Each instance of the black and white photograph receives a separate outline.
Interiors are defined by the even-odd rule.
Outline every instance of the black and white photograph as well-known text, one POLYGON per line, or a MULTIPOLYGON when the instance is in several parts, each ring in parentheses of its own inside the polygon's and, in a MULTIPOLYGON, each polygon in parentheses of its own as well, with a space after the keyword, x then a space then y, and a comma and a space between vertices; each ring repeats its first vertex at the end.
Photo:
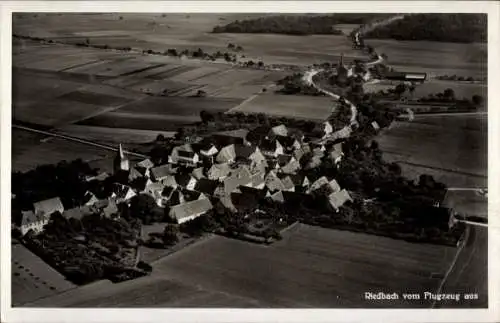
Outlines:
POLYGON ((10 57, 10 77, 9 106, 2 106, 2 125, 10 135, 7 163, 2 165, 2 179, 9 191, 2 191, 2 227, 10 257, 1 261, 7 268, 11 309, 247 309, 490 309, 499 301, 488 278, 495 260, 489 257, 489 239, 499 231, 488 220, 488 168, 492 102, 488 95, 488 82, 499 74, 488 72, 490 52, 492 10, 499 10, 498 3, 484 2, 468 11, 448 5, 446 12, 409 10, 336 11, 334 2, 323 13, 314 8, 298 12, 264 11, 259 6, 239 12, 237 0, 227 13, 222 4, 207 10, 169 10, 167 5, 145 13, 138 2, 136 11, 102 10, 74 2, 75 10, 57 10, 57 5, 12 11, 8 43, 2 54, 10 57))

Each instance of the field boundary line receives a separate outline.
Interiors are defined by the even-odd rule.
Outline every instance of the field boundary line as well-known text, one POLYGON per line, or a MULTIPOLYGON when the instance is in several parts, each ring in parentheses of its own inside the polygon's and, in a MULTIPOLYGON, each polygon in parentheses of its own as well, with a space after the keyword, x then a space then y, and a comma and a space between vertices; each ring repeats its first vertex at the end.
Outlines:
MULTIPOLYGON (((454 268, 458 259, 464 248, 470 236, 470 230, 471 230, 469 226, 467 226, 466 229, 465 234, 466 236, 458 248, 458 249, 451 264, 442 280, 435 294, 440 294, 442 289, 448 278, 448 277, 454 268)), ((431 304, 431 308, 435 308, 437 300, 436 298, 431 304)))
MULTIPOLYGON (((33 132, 45 135, 64 139, 80 143, 85 144, 104 149, 112 151, 117 151, 117 148, 102 144, 83 139, 76 137, 56 133, 47 131, 39 130, 23 126, 12 124, 12 128, 33 132)), ((143 158, 148 158, 148 156, 130 151, 124 150, 124 153, 133 156, 143 158)))

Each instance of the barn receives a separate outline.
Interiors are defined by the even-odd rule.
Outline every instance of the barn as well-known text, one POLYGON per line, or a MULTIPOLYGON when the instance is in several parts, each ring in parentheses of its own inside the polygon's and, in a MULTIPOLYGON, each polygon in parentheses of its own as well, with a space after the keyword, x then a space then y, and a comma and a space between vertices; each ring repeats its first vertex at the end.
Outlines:
POLYGON ((384 79, 395 81, 410 82, 415 82, 422 83, 426 80, 427 76, 427 74, 426 73, 410 72, 388 72, 384 74, 384 79))

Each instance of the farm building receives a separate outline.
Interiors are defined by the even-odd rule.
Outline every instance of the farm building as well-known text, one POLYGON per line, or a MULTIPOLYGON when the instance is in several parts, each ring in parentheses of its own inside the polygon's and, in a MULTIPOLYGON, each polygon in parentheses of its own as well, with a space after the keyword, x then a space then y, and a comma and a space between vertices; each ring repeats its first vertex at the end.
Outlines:
POLYGON ((35 215, 50 216, 51 214, 55 212, 59 212, 62 214, 64 211, 64 207, 59 197, 54 197, 56 198, 53 198, 33 203, 33 207, 35 215))
POLYGON ((204 214, 213 208, 212 204, 209 199, 200 199, 188 202, 171 207, 169 214, 169 216, 176 220, 180 224, 194 219, 204 214))
POLYGON ((28 231, 33 230, 36 234, 42 231, 45 224, 47 224, 49 220, 49 216, 41 214, 36 215, 33 211, 22 211, 22 217, 21 224, 19 227, 22 235, 25 235, 28 231))
POLYGON ((171 164, 165 164, 151 169, 152 178, 156 181, 162 181, 168 177, 176 173, 176 169, 173 168, 171 164))
POLYGON ((423 83, 426 79, 428 74, 424 73, 402 72, 388 72, 384 74, 384 79, 395 81, 399 81, 414 82, 423 83))
POLYGON ((337 212, 342 205, 348 201, 351 201, 352 199, 349 194, 344 188, 343 190, 336 192, 332 193, 328 196, 328 200, 329 206, 337 212))

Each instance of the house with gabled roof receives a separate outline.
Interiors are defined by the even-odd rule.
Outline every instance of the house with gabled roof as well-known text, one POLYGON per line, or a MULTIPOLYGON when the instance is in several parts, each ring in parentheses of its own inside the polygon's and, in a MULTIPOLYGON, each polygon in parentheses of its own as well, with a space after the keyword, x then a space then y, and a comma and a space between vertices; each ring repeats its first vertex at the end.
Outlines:
POLYGON ((215 156, 218 152, 219 151, 215 143, 212 138, 204 138, 204 139, 197 143, 192 145, 193 149, 199 153, 201 157, 210 157, 215 156))
POLYGON ((99 199, 92 193, 92 192, 88 191, 84 194, 83 202, 82 200, 82 205, 89 206, 93 205, 98 202, 99 199))
POLYGON ((95 176, 86 176, 85 181, 89 182, 92 181, 103 181, 110 176, 109 175, 109 174, 105 172, 102 172, 95 176))
POLYGON ((259 148, 263 155, 267 157, 272 157, 276 158, 280 155, 284 154, 284 150, 282 145, 276 140, 274 140, 264 139, 259 146, 259 148))
POLYGON ((311 184, 309 179, 306 175, 300 174, 292 174, 288 175, 291 179, 296 187, 298 186, 299 187, 308 188, 310 185, 311 184))
POLYGON ((336 150, 331 150, 328 154, 328 159, 332 161, 333 163, 337 165, 341 162, 343 155, 342 153, 336 150))
POLYGON ((45 215, 50 216, 51 214, 55 212, 59 212, 62 214, 64 211, 64 207, 59 197, 55 197, 53 198, 44 200, 33 203, 33 208, 35 216, 36 215, 45 215))
POLYGON ((271 135, 282 136, 286 137, 287 135, 288 137, 288 131, 287 127, 283 124, 280 124, 280 125, 273 127, 270 130, 271 135))
POLYGON ((349 194, 345 189, 340 190, 342 191, 335 192, 328 195, 328 203, 331 208, 336 212, 338 212, 340 207, 346 203, 348 201, 352 201, 352 199, 349 194))
POLYGON ((220 182, 216 180, 212 180, 204 178, 198 180, 194 188, 194 190, 202 193, 209 196, 213 196, 215 193, 220 183, 220 182))
POLYGON ((240 186, 244 186, 250 184, 251 184, 252 180, 251 175, 252 175, 250 171, 246 165, 239 165, 241 166, 231 172, 230 175, 223 180, 223 190, 224 194, 228 194, 237 190, 240 186))
POLYGON ((163 164, 165 165, 158 166, 151 169, 151 176, 154 181, 161 181, 169 176, 176 174, 176 169, 170 164, 163 164))
POLYGON ((296 150, 301 148, 301 143, 296 138, 289 136, 276 136, 276 140, 282 145, 285 152, 290 153, 296 150))
POLYGON ((149 159, 145 159, 135 165, 133 168, 135 168, 137 172, 139 172, 142 176, 149 177, 150 177, 150 169, 154 167, 154 163, 149 159))
POLYGON ((117 202, 117 203, 126 202, 136 195, 136 194, 133 189, 129 186, 117 183, 116 182, 113 186, 113 192, 111 196, 111 198, 115 198, 117 202))
POLYGON ((107 218, 116 218, 119 212, 116 202, 114 199, 110 199, 109 198, 108 203, 101 211, 102 216, 106 217, 107 218))
POLYGON ((251 182, 248 184, 243 186, 252 187, 258 189, 264 189, 265 187, 265 171, 257 171, 259 172, 252 173, 251 178, 250 176, 251 182))
POLYGON ((287 174, 293 174, 297 172, 301 167, 300 163, 294 156, 290 155, 279 155, 277 159, 277 163, 281 172, 287 174))
POLYGON ((183 194, 180 189, 169 189, 165 188, 163 193, 162 191, 163 200, 163 204, 170 207, 185 203, 186 202, 183 194))
POLYGON ((217 155, 215 159, 217 163, 227 163, 229 164, 234 162, 236 158, 235 144, 231 144, 221 148, 217 155))
POLYGON ((205 174, 204 169, 203 167, 199 167, 192 170, 191 174, 195 179, 200 180, 198 179, 206 178, 205 174))
POLYGON ((155 201, 157 205, 161 207, 163 205, 162 200, 162 193, 165 187, 161 182, 155 182, 146 186, 144 190, 144 193, 152 197, 155 201))
POLYGON ((308 193, 312 192, 320 188, 324 185, 329 185, 329 180, 324 176, 322 176, 319 178, 311 184, 309 188, 308 193))
POLYGON ((322 123, 322 129, 324 133, 324 136, 326 136, 330 135, 333 131, 334 128, 333 127, 329 121, 326 121, 322 123))
POLYGON ((175 175, 175 179, 177 184, 183 188, 190 190, 194 190, 194 188, 197 182, 197 179, 195 178, 190 174, 180 174, 180 173, 175 175))
POLYGON ((207 172, 207 178, 213 180, 217 180, 221 181, 228 176, 231 171, 230 165, 227 163, 222 163, 220 164, 213 164, 207 172))
POLYGON ((275 171, 269 171, 265 178, 265 184, 267 188, 270 192, 272 192, 280 190, 285 190, 285 188, 281 180, 275 171))
POLYGON ((283 191, 294 191, 295 189, 295 185, 290 177, 291 176, 286 176, 282 178, 281 177, 281 181, 283 185, 283 191))
POLYGON ((188 143, 181 146, 174 147, 171 152, 168 159, 169 163, 186 165, 191 166, 196 165, 200 161, 199 156, 193 149, 192 145, 188 143))
POLYGON ((22 235, 24 235, 31 230, 36 234, 37 234, 43 231, 45 225, 49 222, 50 214, 40 214, 36 215, 34 211, 28 210, 30 211, 22 211, 22 215, 21 222, 19 229, 22 235))
MULTIPOLYGON (((142 173, 138 171, 136 167, 131 167, 128 176, 128 181, 129 183, 134 181, 138 179, 139 178, 144 177, 144 175, 142 173)), ((149 169, 148 172, 149 174, 149 169)))
POLYGON ((185 202, 188 202, 200 199, 204 199, 208 198, 206 195, 201 192, 192 190, 184 189, 182 189, 181 192, 184 197, 185 202))
POLYGON ((247 144, 246 138, 249 132, 248 129, 241 128, 239 129, 223 131, 220 131, 212 134, 212 138, 216 144, 216 145, 221 146, 226 146, 232 144, 247 144))
POLYGON ((172 219, 174 219, 180 224, 194 219, 204 214, 209 211, 213 208, 212 204, 209 199, 199 199, 196 200, 177 205, 170 208, 169 215, 172 219))

